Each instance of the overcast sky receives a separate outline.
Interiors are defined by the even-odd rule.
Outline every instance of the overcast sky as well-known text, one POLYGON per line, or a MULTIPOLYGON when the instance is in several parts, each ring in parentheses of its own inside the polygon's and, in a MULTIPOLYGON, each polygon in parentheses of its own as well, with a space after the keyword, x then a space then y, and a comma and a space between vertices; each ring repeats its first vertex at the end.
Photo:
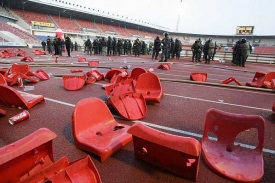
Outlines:
POLYGON ((204 34, 231 35, 235 34, 237 26, 255 26, 254 33, 256 35, 275 35, 275 23, 274 19, 275 15, 275 0, 76 0, 65 0, 68 2, 76 3, 103 11, 120 15, 126 17, 136 19, 165 27, 170 28, 170 31, 176 31, 178 18, 180 16, 178 30, 179 32, 204 34))

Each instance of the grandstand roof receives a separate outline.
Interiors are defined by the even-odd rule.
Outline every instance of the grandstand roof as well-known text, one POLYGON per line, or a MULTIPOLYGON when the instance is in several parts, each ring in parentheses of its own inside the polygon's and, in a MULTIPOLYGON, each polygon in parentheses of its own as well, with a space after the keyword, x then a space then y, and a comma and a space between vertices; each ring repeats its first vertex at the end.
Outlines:
POLYGON ((0 0, 0 1, 2 5, 12 9, 16 9, 29 11, 36 12, 53 15, 77 19, 91 21, 98 23, 100 23, 117 26, 124 27, 151 32, 161 34, 165 31, 163 30, 157 29, 150 27, 144 26, 129 22, 118 20, 114 18, 111 18, 93 14, 92 13, 82 12, 78 10, 68 9, 70 8, 59 7, 52 5, 48 4, 50 5, 45 4, 41 5, 41 3, 32 1, 24 0, 0 0))

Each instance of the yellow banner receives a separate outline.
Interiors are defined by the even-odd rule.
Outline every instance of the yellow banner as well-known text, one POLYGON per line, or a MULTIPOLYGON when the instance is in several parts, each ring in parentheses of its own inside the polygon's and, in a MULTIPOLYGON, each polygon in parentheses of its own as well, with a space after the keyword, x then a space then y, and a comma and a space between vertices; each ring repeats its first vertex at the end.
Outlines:
POLYGON ((32 25, 40 26, 45 27, 54 27, 54 24, 53 23, 49 23, 43 22, 32 21, 32 25))

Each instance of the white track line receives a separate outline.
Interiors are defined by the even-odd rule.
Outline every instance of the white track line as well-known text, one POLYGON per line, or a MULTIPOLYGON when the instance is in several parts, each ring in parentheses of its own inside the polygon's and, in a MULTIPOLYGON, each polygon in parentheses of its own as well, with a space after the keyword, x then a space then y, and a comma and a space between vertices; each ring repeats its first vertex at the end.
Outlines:
POLYGON ((188 99, 201 101, 206 102, 215 103, 220 104, 233 106, 238 107, 253 109, 261 110, 266 111, 272 112, 272 110, 271 109, 267 109, 255 107, 248 106, 236 104, 227 103, 225 102, 215 101, 204 99, 195 98, 183 96, 170 94, 163 94, 165 95, 175 97, 188 99))
MULTIPOLYGON (((186 131, 172 128, 159 125, 137 120, 133 121, 131 121, 135 123, 140 122, 148 126, 154 127, 160 129, 161 129, 178 133, 194 137, 201 138, 202 138, 202 135, 200 134, 186 131)), ((49 98, 45 98, 45 100, 46 100, 57 103, 68 106, 72 107, 76 107, 74 106, 76 105, 68 103, 53 99, 49 98)), ((241 146, 245 148, 251 149, 255 149, 257 147, 246 144, 238 143, 241 146)), ((263 148, 263 152, 275 155, 275 151, 270 149, 263 148)), ((113 117, 120 118, 122 117, 116 116, 113 117)), ((260 109, 261 111, 261 108, 257 108, 260 109)))

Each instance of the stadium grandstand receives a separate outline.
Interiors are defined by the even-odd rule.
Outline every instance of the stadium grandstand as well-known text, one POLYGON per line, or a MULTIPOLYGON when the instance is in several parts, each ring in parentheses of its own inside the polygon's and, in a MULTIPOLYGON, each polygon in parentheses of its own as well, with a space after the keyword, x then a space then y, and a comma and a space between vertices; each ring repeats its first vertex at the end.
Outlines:
POLYGON ((222 50, 227 51, 241 38, 246 38, 253 47, 253 52, 259 54, 275 54, 275 40, 274 35, 265 35, 265 36, 249 34, 233 35, 218 35, 186 33, 173 31, 167 28, 143 21, 134 20, 124 16, 109 13, 86 6, 61 0, 26 0, 22 1, 12 0, 1 0, 0 15, 1 26, 0 39, 0 46, 22 46, 41 47, 41 41, 46 40, 47 36, 54 37, 55 32, 58 28, 71 37, 81 46, 87 38, 106 37, 110 36, 118 38, 127 39, 133 41, 137 38, 144 40, 147 44, 152 43, 156 36, 163 37, 163 33, 166 31, 170 32, 170 37, 177 38, 182 42, 184 48, 190 48, 196 39, 200 38, 204 41, 211 37, 215 40, 216 44, 223 48, 222 50))

